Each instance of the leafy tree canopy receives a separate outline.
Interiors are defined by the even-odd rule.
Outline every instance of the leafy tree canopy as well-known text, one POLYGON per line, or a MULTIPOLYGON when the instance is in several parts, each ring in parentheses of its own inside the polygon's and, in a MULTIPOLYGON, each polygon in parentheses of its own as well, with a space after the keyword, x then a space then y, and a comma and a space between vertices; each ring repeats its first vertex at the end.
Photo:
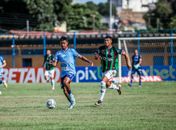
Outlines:
POLYGON ((169 28, 171 29, 176 28, 176 16, 175 18, 176 10, 176 1, 174 0, 159 0, 156 4, 156 8, 154 10, 150 10, 145 14, 144 18, 146 21, 149 29, 152 28, 157 29, 155 28, 160 29, 169 29, 169 28))
MULTIPOLYGON (((72 4, 72 0, 1 0, 0 5, 0 26, 5 28, 12 29, 25 29, 26 27, 26 20, 29 20, 30 26, 31 27, 35 30, 53 30, 53 27, 57 25, 63 23, 61 22, 66 21, 68 29, 69 30, 77 30, 88 29, 86 30, 93 29, 98 29, 102 28, 101 22, 100 21, 102 16, 109 16, 109 3, 102 3, 98 4, 98 5, 92 2, 88 2, 84 4, 72 4), (1 18, 6 17, 6 20, 1 18)), ((114 5, 112 11, 113 15, 116 15, 116 10, 114 5)))
POLYGON ((69 30, 71 29, 71 30, 88 29, 88 30, 91 29, 96 29, 100 28, 101 24, 100 21, 101 15, 95 10, 91 10, 93 9, 89 8, 89 5, 85 4, 76 4, 71 7, 73 8, 71 13, 70 14, 68 22, 67 22, 69 30))

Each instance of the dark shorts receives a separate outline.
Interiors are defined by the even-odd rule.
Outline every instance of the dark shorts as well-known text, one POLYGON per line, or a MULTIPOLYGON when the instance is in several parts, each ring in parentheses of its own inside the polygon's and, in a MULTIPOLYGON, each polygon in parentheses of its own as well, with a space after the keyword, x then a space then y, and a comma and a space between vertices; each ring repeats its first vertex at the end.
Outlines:
POLYGON ((135 74, 136 73, 141 76, 142 74, 142 70, 143 69, 139 68, 138 69, 132 68, 131 75, 135 74))
POLYGON ((71 73, 69 74, 64 75, 66 76, 61 77, 61 88, 65 87, 64 86, 64 83, 63 82, 66 77, 67 77, 72 81, 75 76, 76 75, 71 73))

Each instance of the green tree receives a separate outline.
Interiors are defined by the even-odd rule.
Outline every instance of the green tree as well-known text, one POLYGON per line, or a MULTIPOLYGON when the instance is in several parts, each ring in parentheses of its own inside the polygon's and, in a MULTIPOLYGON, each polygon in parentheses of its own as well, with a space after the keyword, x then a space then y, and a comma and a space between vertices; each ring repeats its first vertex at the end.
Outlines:
POLYGON ((91 1, 90 1, 86 3, 87 8, 89 8, 91 10, 98 11, 98 5, 94 3, 91 1))
POLYGON ((95 10, 90 9, 86 4, 76 4, 72 6, 72 10, 70 14, 69 18, 67 22, 68 28, 68 30, 77 30, 86 29, 90 30, 91 29, 97 29, 101 27, 100 18, 101 20, 101 15, 95 10))
POLYGON ((26 4, 27 4, 27 8, 29 11, 29 12, 32 16, 34 18, 37 20, 37 24, 36 29, 45 30, 52 30, 54 26, 54 23, 56 19, 56 16, 54 12, 53 0, 41 0, 43 1, 37 0, 25 0, 26 4))
POLYGON ((175 16, 171 18, 170 26, 171 27, 169 28, 176 29, 176 16, 175 16))
POLYGON ((0 13, 17 13, 22 12, 27 14, 28 12, 28 10, 26 8, 26 4, 24 0, 1 0, 0 4, 0 8, 1 12, 0 13))
POLYGON ((175 29, 176 29, 176 0, 170 0, 172 8, 172 15, 170 24, 170 28, 175 29))
POLYGON ((26 26, 26 20, 28 19, 30 22, 30 26, 36 30, 52 30, 55 24, 56 23, 64 21, 67 21, 67 19, 72 8, 71 5, 72 0, 26 0, 1 0, 0 5, 0 17, 5 15, 7 17, 6 19, 2 19, 0 18, 0 22, 2 27, 5 28, 12 29, 10 28, 17 29, 24 29, 26 26))
POLYGON ((58 19, 59 23, 62 23, 63 21, 67 21, 69 16, 72 11, 72 4, 71 6, 72 0, 53 0, 54 2, 54 13, 55 13, 57 17, 57 21, 58 19))
POLYGON ((24 29, 26 25, 26 21, 27 19, 31 19, 30 14, 29 16, 28 9, 26 7, 26 2, 25 4, 24 0, 1 0, 0 5, 0 25, 2 28, 9 29, 15 28, 18 29, 24 29))
MULTIPOLYGON (((109 16, 109 9, 110 7, 109 2, 105 2, 107 3, 99 3, 98 6, 98 12, 103 16, 109 16)), ((116 9, 115 5, 112 5, 112 15, 116 16, 117 15, 116 12, 117 14, 116 9)))
POLYGON ((159 29, 166 29, 170 28, 172 29, 176 27, 175 24, 175 19, 174 17, 176 13, 176 1, 174 0, 159 0, 156 4, 156 8, 153 10, 149 10, 149 12, 148 12, 144 15, 144 19, 146 20, 147 25, 150 30, 150 28, 159 29))

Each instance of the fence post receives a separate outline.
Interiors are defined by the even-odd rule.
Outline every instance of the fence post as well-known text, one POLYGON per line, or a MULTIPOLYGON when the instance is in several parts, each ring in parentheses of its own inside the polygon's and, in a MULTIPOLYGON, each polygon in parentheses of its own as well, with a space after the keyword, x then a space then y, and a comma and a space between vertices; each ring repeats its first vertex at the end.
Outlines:
POLYGON ((46 36, 44 31, 43 38, 43 56, 47 55, 46 54, 46 36))
POLYGON ((174 39, 172 38, 173 36, 173 30, 171 30, 170 33, 170 38, 171 36, 170 43, 170 51, 171 55, 170 53, 170 59, 171 63, 170 63, 173 67, 174 63, 174 52, 173 47, 174 39))
POLYGON ((140 31, 137 31, 138 43, 138 52, 140 56, 140 31))
POLYGON ((76 36, 76 32, 74 32, 73 42, 74 44, 74 49, 76 49, 76 43, 77 45, 76 36))
POLYGON ((11 44, 12 50, 12 66, 14 69, 15 65, 15 54, 16 56, 15 49, 15 38, 13 33, 12 40, 12 46, 11 44))

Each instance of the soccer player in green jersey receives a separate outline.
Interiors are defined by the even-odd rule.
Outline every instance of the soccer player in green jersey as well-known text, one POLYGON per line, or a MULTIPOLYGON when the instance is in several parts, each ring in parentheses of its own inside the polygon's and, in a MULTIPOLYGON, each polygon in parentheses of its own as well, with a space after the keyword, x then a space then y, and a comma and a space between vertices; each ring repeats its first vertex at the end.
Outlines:
POLYGON ((55 90, 55 82, 54 78, 55 66, 53 64, 54 60, 54 56, 51 54, 51 50, 47 50, 47 53, 44 57, 44 64, 43 65, 45 69, 45 75, 44 73, 45 77, 45 79, 48 83, 50 81, 52 86, 52 90, 55 90))
POLYGON ((99 59, 101 60, 101 64, 103 75, 102 82, 101 80, 100 87, 100 95, 99 100, 94 104, 97 105, 101 105, 103 101, 106 92, 106 88, 108 88, 116 90, 119 94, 119 95, 121 94, 120 83, 119 85, 118 81, 112 81, 113 77, 116 77, 118 72, 118 55, 123 55, 125 57, 126 63, 128 67, 128 68, 132 68, 131 67, 130 61, 128 56, 125 52, 124 50, 120 49, 116 49, 112 44, 112 37, 110 36, 106 36, 105 39, 105 45, 98 48, 98 49, 95 54, 95 59, 99 59))

